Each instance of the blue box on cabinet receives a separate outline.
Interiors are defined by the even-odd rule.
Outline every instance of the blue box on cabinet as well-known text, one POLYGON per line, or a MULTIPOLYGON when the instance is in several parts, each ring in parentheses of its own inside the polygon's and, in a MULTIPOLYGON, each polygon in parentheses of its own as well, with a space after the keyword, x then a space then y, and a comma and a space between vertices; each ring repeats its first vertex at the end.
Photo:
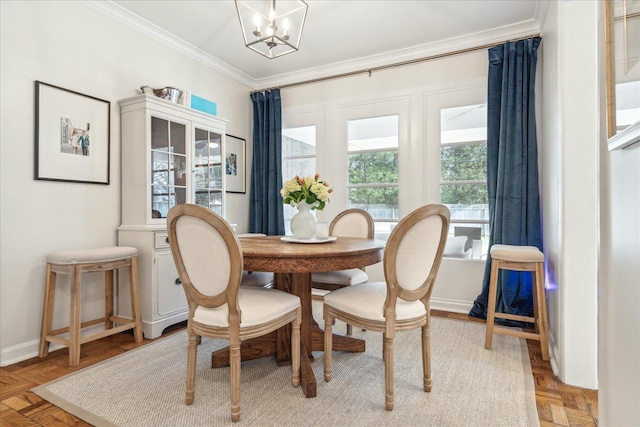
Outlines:
POLYGON ((191 108, 207 113, 215 116, 217 113, 217 107, 216 103, 192 94, 191 96, 190 105, 191 108))

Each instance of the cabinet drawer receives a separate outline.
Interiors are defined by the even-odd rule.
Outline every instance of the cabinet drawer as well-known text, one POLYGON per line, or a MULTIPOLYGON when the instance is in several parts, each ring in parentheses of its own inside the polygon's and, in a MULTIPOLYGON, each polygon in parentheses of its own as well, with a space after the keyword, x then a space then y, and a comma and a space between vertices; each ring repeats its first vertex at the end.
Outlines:
POLYGON ((155 233, 155 249, 159 249, 170 248, 168 237, 168 233, 166 232, 159 232, 155 233))

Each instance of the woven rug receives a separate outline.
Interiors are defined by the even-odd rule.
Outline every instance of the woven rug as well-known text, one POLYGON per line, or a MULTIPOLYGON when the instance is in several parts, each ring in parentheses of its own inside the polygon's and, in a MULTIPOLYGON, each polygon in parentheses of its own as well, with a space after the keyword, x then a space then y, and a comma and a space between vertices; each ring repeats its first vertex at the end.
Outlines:
MULTIPOLYGON (((384 365, 381 356, 382 334, 354 330, 354 335, 366 338, 366 353, 333 353, 332 380, 327 383, 323 380, 323 352, 315 352, 312 365, 317 381, 317 397, 306 399, 300 388, 292 388, 290 366, 277 366, 273 357, 241 362, 241 417, 239 425, 258 426, 539 426, 530 362, 525 340, 503 335, 494 335, 492 351, 484 350, 485 326, 481 324, 432 317, 431 342, 433 387, 430 393, 422 391, 422 366, 420 356, 420 330, 398 333, 395 340, 395 408, 390 413, 384 409, 384 365)), ((184 404, 187 332, 180 332, 33 389, 35 393, 59 407, 96 426, 149 426, 188 427, 230 425, 230 373, 228 368, 210 369, 210 351, 226 346, 226 341, 204 339, 198 349, 195 402, 189 406, 184 404)), ((334 331, 344 331, 344 324, 337 322, 334 331)))

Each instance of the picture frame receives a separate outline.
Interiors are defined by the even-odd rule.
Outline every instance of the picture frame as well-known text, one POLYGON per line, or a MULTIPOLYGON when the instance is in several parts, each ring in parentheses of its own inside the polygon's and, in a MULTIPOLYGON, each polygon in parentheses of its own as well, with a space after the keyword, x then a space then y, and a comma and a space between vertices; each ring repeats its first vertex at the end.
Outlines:
POLYGON ((613 0, 604 2, 606 89, 607 100, 606 105, 607 141, 609 151, 625 148, 640 141, 640 120, 632 110, 640 108, 637 101, 640 97, 640 2, 633 2, 626 0, 613 0), (635 106, 629 101, 635 98, 636 102, 635 106))
POLYGON ((225 149, 224 169, 226 181, 226 193, 235 193, 246 194, 246 139, 226 134, 225 149))
POLYGON ((40 180, 110 185, 110 122, 111 102, 40 81, 35 81, 35 135, 34 180, 40 180))

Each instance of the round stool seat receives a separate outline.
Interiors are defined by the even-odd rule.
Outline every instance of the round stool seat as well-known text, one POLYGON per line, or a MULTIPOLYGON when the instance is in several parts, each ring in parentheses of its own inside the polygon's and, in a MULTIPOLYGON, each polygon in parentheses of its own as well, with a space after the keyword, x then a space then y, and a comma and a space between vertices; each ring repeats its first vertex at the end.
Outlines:
POLYGON ((56 251, 47 255, 47 262, 58 265, 66 265, 87 264, 107 262, 115 261, 132 257, 137 255, 137 249, 133 247, 119 246, 110 246, 106 247, 102 247, 79 250, 56 251))
POLYGON ((536 246, 524 246, 508 245, 496 244, 492 246, 490 251, 492 259, 516 262, 544 262, 544 255, 536 246))

